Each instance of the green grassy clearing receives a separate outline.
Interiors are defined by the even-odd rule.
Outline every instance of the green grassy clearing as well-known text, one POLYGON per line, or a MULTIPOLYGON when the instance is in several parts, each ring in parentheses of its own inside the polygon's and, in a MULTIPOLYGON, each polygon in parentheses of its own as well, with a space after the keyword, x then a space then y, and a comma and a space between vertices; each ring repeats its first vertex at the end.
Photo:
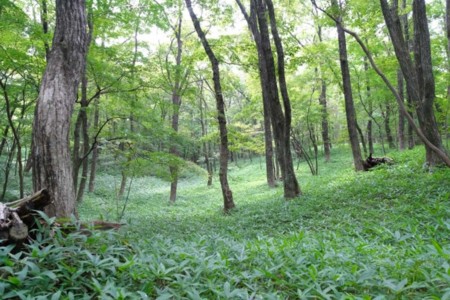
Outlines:
MULTIPOLYGON (((222 214, 222 197, 217 179, 211 188, 206 188, 206 178, 196 175, 182 179, 179 185, 179 198, 175 205, 168 205, 169 183, 152 177, 134 178, 124 218, 128 224, 118 234, 96 233, 90 237, 74 234, 67 238, 42 236, 43 240, 49 239, 55 245, 48 249, 32 245, 30 258, 16 258, 4 250, 0 255, 7 267, 0 268, 3 273, 0 291, 12 297, 17 297, 17 291, 59 299, 81 298, 124 299, 156 298, 161 299, 450 299, 450 170, 437 168, 432 174, 422 170, 423 150, 389 153, 396 163, 363 173, 353 173, 350 155, 345 149, 335 149, 332 163, 320 165, 319 176, 311 176, 305 164, 300 165, 298 176, 304 195, 299 199, 283 201, 281 187, 270 189, 266 187, 264 169, 258 160, 230 165, 230 182, 237 208, 230 216, 222 214)), ((78 212, 84 220, 103 218, 113 220, 125 203, 113 196, 120 179, 104 174, 98 177, 96 193, 87 195, 78 212)))

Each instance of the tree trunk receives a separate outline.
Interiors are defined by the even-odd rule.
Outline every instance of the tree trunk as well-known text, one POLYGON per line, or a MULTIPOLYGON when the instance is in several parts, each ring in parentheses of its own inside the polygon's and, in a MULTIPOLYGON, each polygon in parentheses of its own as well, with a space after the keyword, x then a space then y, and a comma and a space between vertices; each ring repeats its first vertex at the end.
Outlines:
POLYGON ((284 144, 284 162, 285 166, 284 183, 284 194, 285 198, 290 199, 294 198, 302 194, 301 190, 295 175, 292 158, 290 133, 291 135, 291 122, 292 118, 291 105, 288 92, 285 74, 284 52, 281 39, 279 35, 272 0, 265 0, 268 9, 272 34, 276 48, 278 64, 278 77, 279 85, 283 101, 284 115, 284 135, 282 136, 284 144))
MULTIPOLYGON (((212 184, 212 165, 209 158, 210 147, 209 142, 205 141, 203 141, 203 149, 205 160, 206 169, 208 174, 207 186, 211 186, 212 184)), ((204 116, 203 107, 204 98, 203 97, 203 79, 200 84, 201 84, 200 89, 199 105, 200 111, 200 121, 201 125, 202 137, 205 137, 207 134, 207 126, 206 121, 204 116)), ((205 109, 207 108, 206 103, 205 101, 205 109)))
MULTIPOLYGON (((405 124, 405 117, 401 110, 399 110, 398 115, 398 146, 399 150, 404 150, 406 149, 406 145, 405 124)), ((404 102, 404 91, 403 76, 400 69, 397 73, 398 92, 403 102, 404 102)))
MULTIPOLYGON (((99 151, 97 143, 96 142, 93 146, 92 153, 90 170, 89 183, 89 189, 88 187, 89 192, 93 192, 95 187, 95 180, 97 165, 99 155, 99 151)), ((99 96, 95 98, 94 103, 94 116, 93 127, 97 132, 99 128, 99 96)))
POLYGON ((366 56, 364 59, 364 67, 366 78, 365 76, 366 84, 366 95, 368 103, 368 108, 367 112, 369 116, 369 119, 367 125, 367 141, 369 149, 369 153, 374 153, 373 131, 373 102, 371 92, 371 87, 368 74, 369 66, 366 56))
MULTIPOLYGON (((319 103, 321 106, 321 116, 322 138, 325 158, 325 162, 329 162, 331 154, 331 144, 329 136, 328 112, 327 109, 327 84, 325 80, 325 77, 321 69, 321 92, 319 98, 319 103)), ((318 25, 318 37, 320 42, 322 42, 322 27, 318 25)))
MULTIPOLYGON (((409 28, 408 13, 403 14, 405 15, 400 16, 400 25, 404 35, 405 41, 406 46, 410 49, 412 44, 411 42, 409 28)), ((415 145, 414 133, 413 126, 408 123, 407 128, 407 135, 408 149, 413 149, 415 145)), ((412 97, 407 88, 406 91, 407 108, 409 113, 413 116, 414 113, 412 97)), ((402 0, 402 10, 406 10, 407 6, 407 0, 402 0)), ((401 73, 404 82, 403 73, 401 73)), ((399 72, 402 72, 401 67, 399 72)))
MULTIPOLYGON (((398 16, 398 7, 394 6, 390 8, 387 0, 380 0, 381 5, 385 21, 393 44, 397 59, 399 62, 404 78, 406 82, 407 90, 416 108, 417 115, 419 122, 420 128, 427 140, 439 150, 445 153, 443 148, 434 113, 433 108, 434 99, 435 95, 434 80, 432 72, 430 43, 425 4, 424 0, 413 0, 413 14, 415 34, 414 48, 415 66, 413 63, 409 54, 409 48, 404 39, 401 26, 400 20, 398 16)), ((427 144, 425 144, 426 152, 426 161, 429 166, 433 166, 442 162, 442 158, 427 144)))
MULTIPOLYGON (((345 103, 347 124, 350 141, 353 157, 354 164, 356 171, 361 171, 364 169, 358 137, 356 114, 353 99, 350 75, 347 54, 345 33, 342 26, 341 21, 340 15, 336 20, 336 24, 338 35, 339 44, 340 62, 342 75, 345 103)), ((338 8, 336 0, 333 0, 333 6, 338 8)))
POLYGON ((49 56, 50 52, 50 48, 49 44, 47 40, 48 28, 48 15, 47 2, 46 0, 42 0, 41 3, 41 19, 42 27, 44 35, 44 45, 46 56, 46 60, 48 61, 49 56))
POLYGON ((322 113, 321 117, 322 119, 321 123, 322 131, 322 138, 324 150, 325 159, 325 163, 330 161, 331 153, 331 144, 329 136, 328 114, 327 109, 327 86, 325 81, 322 76, 321 83, 321 93, 319 97, 319 103, 321 106, 322 113))
POLYGON ((224 210, 226 213, 235 207, 231 189, 229 188, 227 172, 228 164, 228 157, 229 153, 228 148, 228 140, 226 120, 224 103, 222 89, 220 79, 220 74, 219 63, 212 50, 200 25, 199 21, 192 8, 191 0, 185 0, 186 4, 188 10, 196 31, 201 41, 205 51, 212 65, 214 88, 217 110, 217 116, 219 125, 220 139, 220 162, 219 177, 221 185, 224 202, 224 210))
POLYGON ((363 131, 362 130, 358 123, 356 123, 356 128, 358 133, 361 140, 361 142, 363 149, 364 155, 367 156, 367 149, 365 140, 363 131))
MULTIPOLYGON (((419 121, 421 124, 422 130, 432 144, 443 150, 441 138, 434 113, 435 87, 434 77, 432 68, 431 47, 430 37, 426 12, 425 0, 413 0, 413 18, 415 38, 414 39, 414 54, 418 83, 419 98, 416 99, 420 102, 418 113, 419 121)), ((426 152, 426 161, 431 166, 441 163, 440 157, 425 144, 426 152)))
MULTIPOLYGON (((179 132, 178 131, 179 125, 179 112, 181 105, 181 92, 182 86, 181 79, 181 71, 182 47, 181 33, 182 25, 182 17, 180 14, 177 27, 173 27, 176 38, 177 45, 176 66, 174 81, 172 89, 172 107, 173 111, 172 118, 172 128, 175 133, 179 132)), ((173 165, 168 169, 170 169, 171 179, 170 198, 170 202, 173 203, 176 201, 177 194, 177 190, 179 167, 178 165, 173 165)), ((170 153, 176 156, 180 156, 179 152, 176 145, 172 145, 170 149, 170 153)))
POLYGON ((35 191, 44 188, 48 189, 52 204, 46 208, 46 212, 49 216, 68 217, 76 212, 75 205, 75 195, 69 145, 69 138, 70 122, 74 104, 76 100, 78 87, 86 60, 87 40, 85 6, 85 0, 56 0, 56 24, 52 47, 42 82, 36 108, 33 129, 33 185, 35 191))
POLYGON ((252 0, 252 4, 251 15, 249 16, 246 11, 240 0, 236 0, 237 4, 239 5, 240 9, 246 20, 249 28, 252 34, 257 48, 258 56, 258 67, 262 92, 263 104, 264 130, 265 146, 266 176, 267 182, 269 187, 276 187, 276 178, 274 162, 273 140, 271 119, 269 94, 267 89, 268 87, 268 79, 267 74, 265 71, 267 67, 262 51, 261 38, 257 23, 257 17, 254 4, 252 0))
POLYGON ((389 103, 386 103, 385 109, 386 108, 384 116, 384 124, 386 135, 387 141, 390 149, 395 149, 395 145, 393 135, 392 137, 392 132, 390 124, 391 114, 391 107, 389 103))
MULTIPOLYGON (((3 95, 5 100, 5 106, 8 122, 9 127, 12 131, 14 140, 14 144, 17 148, 17 155, 16 159, 19 167, 19 179, 20 183, 19 185, 20 197, 22 198, 24 194, 23 179, 23 171, 22 152, 22 148, 18 128, 13 124, 14 114, 15 108, 11 108, 11 104, 7 90, 6 79, 4 83, 1 79, 0 81, 0 85, 3 91, 3 95)), ((5 176, 5 184, 3 193, 2 198, 4 197, 6 190, 7 185, 6 184, 8 181, 7 176, 5 176)), ((9 157, 8 162, 9 168, 12 161, 12 156, 13 150, 10 153, 10 159, 9 157)), ((25 108, 26 107, 22 106, 21 121, 23 119, 25 112, 25 108)), ((9 169, 4 171, 9 174, 9 169)))
POLYGON ((16 148, 16 141, 14 138, 12 146, 9 152, 7 160, 5 165, 4 172, 4 179, 2 193, 0 197, 0 201, 4 201, 8 185, 10 170, 11 172, 11 167, 16 148))

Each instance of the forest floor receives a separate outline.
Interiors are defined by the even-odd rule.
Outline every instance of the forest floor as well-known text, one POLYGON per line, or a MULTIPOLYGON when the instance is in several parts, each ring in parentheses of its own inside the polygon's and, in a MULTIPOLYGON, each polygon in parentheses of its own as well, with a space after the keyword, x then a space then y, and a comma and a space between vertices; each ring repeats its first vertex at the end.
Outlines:
MULTIPOLYGON (((335 149, 330 163, 319 162, 319 176, 312 176, 303 161, 296 172, 304 195, 296 199, 285 202, 281 185, 272 190, 265 183, 264 166, 259 159, 230 164, 229 179, 237 208, 229 215, 223 214, 220 187, 215 177, 213 187, 207 187, 205 176, 193 175, 180 179, 177 203, 168 203, 169 183, 154 177, 133 178, 127 200, 114 197, 120 178, 104 174, 98 177, 96 192, 87 195, 78 210, 83 220, 100 219, 115 220, 123 214, 122 222, 126 222, 118 234, 96 233, 86 239, 79 236, 58 239, 55 248, 48 250, 36 247, 33 263, 53 274, 59 283, 34 288, 34 294, 79 299, 92 297, 106 299, 233 299, 450 299, 450 169, 444 168, 428 172, 422 168, 424 152, 420 148, 410 151, 389 153, 396 163, 379 167, 369 172, 354 173, 349 151, 335 149), (69 264, 63 254, 67 252, 74 253, 69 264), (51 257, 51 263, 44 263, 40 256, 51 257)), ((37 280, 28 269, 26 280, 19 279, 22 291, 31 290, 37 280)), ((10 271, 17 279, 26 266, 22 262, 22 266, 10 271)), ((0 293, 14 286, 11 279, 5 284, 0 283, 0 293)), ((18 288, 6 295, 16 295, 18 288)))

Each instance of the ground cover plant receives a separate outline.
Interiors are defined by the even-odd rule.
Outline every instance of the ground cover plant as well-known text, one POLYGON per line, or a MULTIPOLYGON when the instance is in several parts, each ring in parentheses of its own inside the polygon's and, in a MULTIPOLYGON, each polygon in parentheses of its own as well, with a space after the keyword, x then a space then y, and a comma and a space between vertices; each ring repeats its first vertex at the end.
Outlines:
POLYGON ((303 162, 297 171, 304 195, 296 200, 284 201, 281 187, 272 190, 266 186, 263 166, 258 159, 243 161, 230 165, 230 181, 238 208, 228 215, 223 214, 219 183, 215 180, 213 187, 206 187, 206 178, 198 174, 185 176, 179 183, 179 199, 171 206, 168 201, 169 183, 154 177, 134 178, 127 197, 118 200, 114 191, 118 179, 105 169, 98 179, 96 192, 87 195, 79 208, 81 219, 88 220, 102 218, 110 220, 121 217, 119 221, 127 223, 118 233, 94 233, 89 236, 79 233, 65 235, 59 231, 42 230, 34 241, 21 253, 14 253, 11 247, 0 248, 0 293, 4 299, 282 299, 450 299, 450 173, 447 168, 425 171, 422 167, 424 154, 423 149, 389 153, 396 164, 378 167, 369 172, 354 173, 347 148, 334 148, 331 163, 321 163, 318 176, 311 176, 303 162))

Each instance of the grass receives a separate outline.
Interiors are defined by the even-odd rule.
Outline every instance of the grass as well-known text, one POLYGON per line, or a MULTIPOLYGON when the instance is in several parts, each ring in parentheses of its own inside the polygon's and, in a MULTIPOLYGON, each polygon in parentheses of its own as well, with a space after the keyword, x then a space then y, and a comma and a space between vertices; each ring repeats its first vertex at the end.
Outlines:
MULTIPOLYGON (((124 218, 127 224, 119 234, 94 233, 90 238, 75 234, 68 237, 43 235, 41 239, 54 246, 50 249, 35 245, 29 249, 33 255, 26 258, 14 255, 7 249, 0 254, 7 267, 0 267, 0 291, 11 297, 28 298, 17 296, 19 291, 28 291, 28 295, 59 299, 101 298, 106 299, 408 299, 450 299, 450 170, 445 168, 427 172, 422 169, 424 152, 419 148, 411 151, 389 153, 396 163, 391 166, 383 166, 370 172, 356 173, 352 170, 351 157, 346 149, 334 149, 332 162, 320 165, 320 176, 311 176, 305 164, 301 164, 297 174, 304 194, 296 200, 284 201, 281 187, 270 189, 265 184, 264 168, 258 160, 230 164, 230 183, 237 208, 229 215, 223 215, 220 187, 216 179, 212 187, 206 187, 206 178, 197 174, 180 180, 177 202, 173 205, 168 204, 169 183, 153 177, 133 178, 124 218), (44 279, 36 270, 53 273, 58 283, 36 284, 44 279), (78 289, 65 290, 70 284, 78 289), (76 281, 68 280, 77 274, 76 281), (31 263, 38 267, 26 267, 31 263)), ((103 218, 111 220, 119 216, 125 201, 114 196, 119 179, 105 173, 98 177, 96 192, 88 195, 78 211, 84 220, 103 218)))

